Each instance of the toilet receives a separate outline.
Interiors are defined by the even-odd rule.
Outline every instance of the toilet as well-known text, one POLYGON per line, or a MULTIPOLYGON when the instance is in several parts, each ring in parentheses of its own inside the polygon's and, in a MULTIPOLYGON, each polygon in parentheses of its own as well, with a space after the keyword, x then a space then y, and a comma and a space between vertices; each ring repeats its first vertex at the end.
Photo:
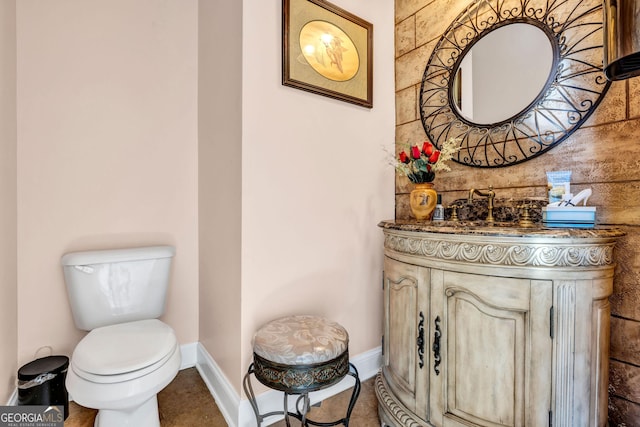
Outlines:
POLYGON ((90 332, 77 344, 72 355, 66 379, 66 387, 72 399, 82 406, 98 409, 95 427, 160 427, 156 394, 169 384, 177 374, 181 363, 180 347, 172 328, 158 319, 164 312, 166 294, 169 282, 170 268, 175 249, 169 245, 127 249, 78 252, 65 254, 61 260, 71 309, 76 327, 90 332))

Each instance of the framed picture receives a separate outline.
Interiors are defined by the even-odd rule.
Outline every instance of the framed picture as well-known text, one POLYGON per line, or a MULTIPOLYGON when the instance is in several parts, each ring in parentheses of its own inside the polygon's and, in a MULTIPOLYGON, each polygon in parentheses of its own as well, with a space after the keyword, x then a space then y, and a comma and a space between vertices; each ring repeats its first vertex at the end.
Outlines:
POLYGON ((373 106, 372 97, 372 42, 373 25, 366 21, 324 0, 283 0, 283 77, 282 84, 370 108, 373 106))

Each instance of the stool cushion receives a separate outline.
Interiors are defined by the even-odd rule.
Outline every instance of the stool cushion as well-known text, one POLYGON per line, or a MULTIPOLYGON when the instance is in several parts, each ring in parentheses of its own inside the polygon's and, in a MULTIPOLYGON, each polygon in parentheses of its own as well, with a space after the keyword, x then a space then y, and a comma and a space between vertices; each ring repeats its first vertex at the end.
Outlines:
POLYGON ((254 353, 267 360, 285 365, 305 365, 321 363, 333 360, 348 350, 348 333, 340 324, 321 317, 306 315, 297 315, 282 318, 269 322, 258 330, 254 336, 253 347, 254 353))

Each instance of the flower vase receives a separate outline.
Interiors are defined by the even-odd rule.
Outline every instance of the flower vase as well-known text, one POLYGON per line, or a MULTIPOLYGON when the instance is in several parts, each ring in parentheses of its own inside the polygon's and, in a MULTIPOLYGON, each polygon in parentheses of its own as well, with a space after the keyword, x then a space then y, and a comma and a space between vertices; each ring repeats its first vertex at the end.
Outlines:
POLYGON ((415 187, 410 194, 410 207, 414 217, 418 220, 431 220, 437 203, 437 193, 432 182, 426 183, 415 183, 415 187))

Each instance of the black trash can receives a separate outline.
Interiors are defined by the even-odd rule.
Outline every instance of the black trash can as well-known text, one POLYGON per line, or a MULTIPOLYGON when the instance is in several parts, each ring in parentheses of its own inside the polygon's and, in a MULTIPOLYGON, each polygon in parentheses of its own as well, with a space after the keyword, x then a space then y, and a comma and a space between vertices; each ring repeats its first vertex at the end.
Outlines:
POLYGON ((65 384, 67 370, 69 363, 69 358, 65 356, 49 356, 37 359, 21 367, 18 371, 18 405, 36 405, 55 406, 60 405, 64 406, 64 419, 66 420, 68 416, 68 395, 65 384))

